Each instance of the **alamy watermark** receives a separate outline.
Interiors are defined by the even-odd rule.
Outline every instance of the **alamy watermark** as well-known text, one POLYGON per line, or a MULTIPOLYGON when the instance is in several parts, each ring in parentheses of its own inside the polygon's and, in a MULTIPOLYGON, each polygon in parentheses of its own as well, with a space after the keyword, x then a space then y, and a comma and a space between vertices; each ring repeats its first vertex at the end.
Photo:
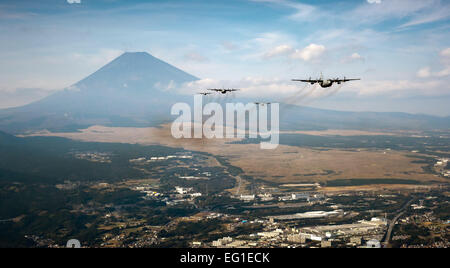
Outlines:
POLYGON ((204 138, 209 139, 219 139, 248 138, 268 140, 260 142, 260 149, 276 149, 279 144, 279 103, 263 104, 250 103, 246 104, 240 103, 225 103, 225 112, 222 104, 214 102, 210 102, 203 105, 203 97, 195 95, 194 100, 194 105, 193 110, 188 103, 178 103, 173 105, 170 114, 180 116, 172 123, 171 132, 173 137, 177 139, 185 138, 186 139, 200 139, 204 138))

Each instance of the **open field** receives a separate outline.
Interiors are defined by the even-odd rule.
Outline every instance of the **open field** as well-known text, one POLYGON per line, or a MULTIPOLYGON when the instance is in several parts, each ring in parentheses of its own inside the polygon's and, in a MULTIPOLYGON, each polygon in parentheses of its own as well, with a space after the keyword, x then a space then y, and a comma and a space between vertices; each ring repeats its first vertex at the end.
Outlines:
POLYGON ((381 132, 371 131, 355 130, 351 130, 327 129, 329 130, 311 131, 282 131, 279 133, 288 134, 304 134, 318 136, 360 136, 365 135, 369 136, 388 135, 399 135, 399 133, 393 132, 381 132))
MULTIPOLYGON (((427 173, 423 170, 424 163, 412 162, 416 159, 409 157, 410 152, 364 148, 355 150, 314 148, 307 148, 295 146, 280 145, 276 150, 261 150, 259 144, 229 144, 232 140, 185 139, 175 140, 170 134, 170 129, 167 125, 160 128, 126 128, 94 126, 87 129, 72 133, 52 133, 46 132, 32 134, 38 136, 59 136, 84 141, 132 143, 141 144, 158 144, 173 147, 180 147, 189 150, 205 152, 220 156, 226 157, 232 165, 242 168, 245 174, 256 179, 281 184, 292 183, 321 182, 332 181, 342 179, 397 179, 417 181, 423 183, 427 183, 440 181, 445 182, 446 180, 435 175, 427 173)), ((320 135, 360 135, 360 131, 325 131, 320 135)), ((394 183, 382 185, 388 187, 393 187, 394 183)), ((380 135, 383 133, 374 133, 380 135)), ((382 187, 378 185, 374 187, 382 187)))
POLYGON ((412 191, 422 191, 420 192, 427 191, 433 189, 437 189, 440 185, 415 185, 393 184, 379 184, 375 185, 371 185, 353 186, 331 187, 323 187, 317 190, 320 192, 327 193, 343 193, 355 191, 360 192, 368 192, 385 190, 412 191))

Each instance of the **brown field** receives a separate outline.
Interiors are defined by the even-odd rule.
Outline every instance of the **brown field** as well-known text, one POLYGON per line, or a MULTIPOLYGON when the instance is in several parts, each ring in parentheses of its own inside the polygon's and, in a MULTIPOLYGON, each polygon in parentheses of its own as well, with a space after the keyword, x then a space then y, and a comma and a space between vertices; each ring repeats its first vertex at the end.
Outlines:
MULTIPOLYGON (((168 125, 161 128, 126 128, 94 126, 80 132, 74 133, 53 133, 45 132, 32 134, 36 136, 58 136, 85 141, 131 143, 151 145, 156 144, 173 147, 181 147, 185 149, 205 152, 226 157, 232 165, 242 168, 246 174, 258 179, 280 183, 322 182, 331 180, 356 178, 361 179, 391 178, 417 180, 422 182, 439 181, 444 181, 444 179, 423 172, 421 164, 412 163, 413 159, 405 156, 409 153, 394 151, 370 150, 349 151, 333 149, 325 151, 281 145, 276 150, 261 150, 258 144, 241 145, 237 144, 226 144, 232 140, 185 139, 175 140, 170 134, 168 125)), ((361 135, 362 131, 325 131, 320 135, 361 135)))
POLYGON ((325 187, 318 189, 319 192, 330 193, 343 193, 351 191, 366 192, 385 190, 390 190, 390 191, 394 190, 403 191, 418 191, 422 192, 439 187, 438 185, 413 185, 393 184, 380 184, 376 185, 371 185, 355 186, 333 187, 325 187))
POLYGON ((303 134, 317 136, 375 136, 384 135, 389 136, 398 135, 397 133, 393 132, 378 132, 372 131, 350 130, 343 130, 327 129, 329 130, 317 131, 281 131, 281 133, 286 134, 303 134))

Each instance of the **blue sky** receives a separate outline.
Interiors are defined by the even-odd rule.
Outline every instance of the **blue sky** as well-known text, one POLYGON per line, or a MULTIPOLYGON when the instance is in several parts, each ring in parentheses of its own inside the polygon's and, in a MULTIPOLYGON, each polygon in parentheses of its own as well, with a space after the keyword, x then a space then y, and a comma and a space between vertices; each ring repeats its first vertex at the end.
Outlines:
POLYGON ((94 71, 125 51, 145 51, 203 79, 188 87, 197 88, 203 86, 236 86, 244 89, 242 94, 269 99, 273 96, 288 96, 300 86, 288 81, 293 78, 317 76, 322 72, 327 76, 361 77, 363 81, 345 85, 337 94, 325 98, 320 94, 301 104, 342 110, 397 111, 443 115, 450 115, 450 28, 450 1, 441 0, 356 0, 334 1, 259 0, 195 1, 180 0, 164 1, 110 0, 28 0, 14 1, 2 0, 0 4, 0 107, 19 105, 30 101, 33 97, 24 97, 26 92, 37 98, 71 85, 94 71))

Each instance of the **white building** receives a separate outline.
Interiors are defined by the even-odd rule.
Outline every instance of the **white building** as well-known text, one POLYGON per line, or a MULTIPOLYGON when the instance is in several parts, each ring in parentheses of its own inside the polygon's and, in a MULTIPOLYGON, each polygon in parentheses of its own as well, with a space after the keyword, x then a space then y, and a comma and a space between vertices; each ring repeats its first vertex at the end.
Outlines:
POLYGON ((255 200, 255 195, 241 195, 240 198, 240 200, 245 201, 251 201, 255 200))
POLYGON ((310 195, 309 194, 301 193, 295 193, 291 195, 291 199, 294 200, 298 200, 303 199, 307 201, 309 201, 310 197, 310 195))
POLYGON ((272 195, 268 193, 264 193, 266 194, 261 194, 257 196, 262 200, 260 201, 270 201, 274 199, 272 195))
POLYGON ((366 245, 367 248, 381 248, 381 244, 378 240, 374 239, 370 240, 369 240, 366 245))
POLYGON ((229 244, 233 242, 233 238, 229 237, 223 237, 222 239, 218 239, 218 240, 212 242, 212 246, 217 247, 221 247, 225 245, 229 244))
POLYGON ((177 186, 176 185, 175 190, 176 192, 180 194, 186 194, 192 191, 194 189, 192 188, 185 188, 177 186))

